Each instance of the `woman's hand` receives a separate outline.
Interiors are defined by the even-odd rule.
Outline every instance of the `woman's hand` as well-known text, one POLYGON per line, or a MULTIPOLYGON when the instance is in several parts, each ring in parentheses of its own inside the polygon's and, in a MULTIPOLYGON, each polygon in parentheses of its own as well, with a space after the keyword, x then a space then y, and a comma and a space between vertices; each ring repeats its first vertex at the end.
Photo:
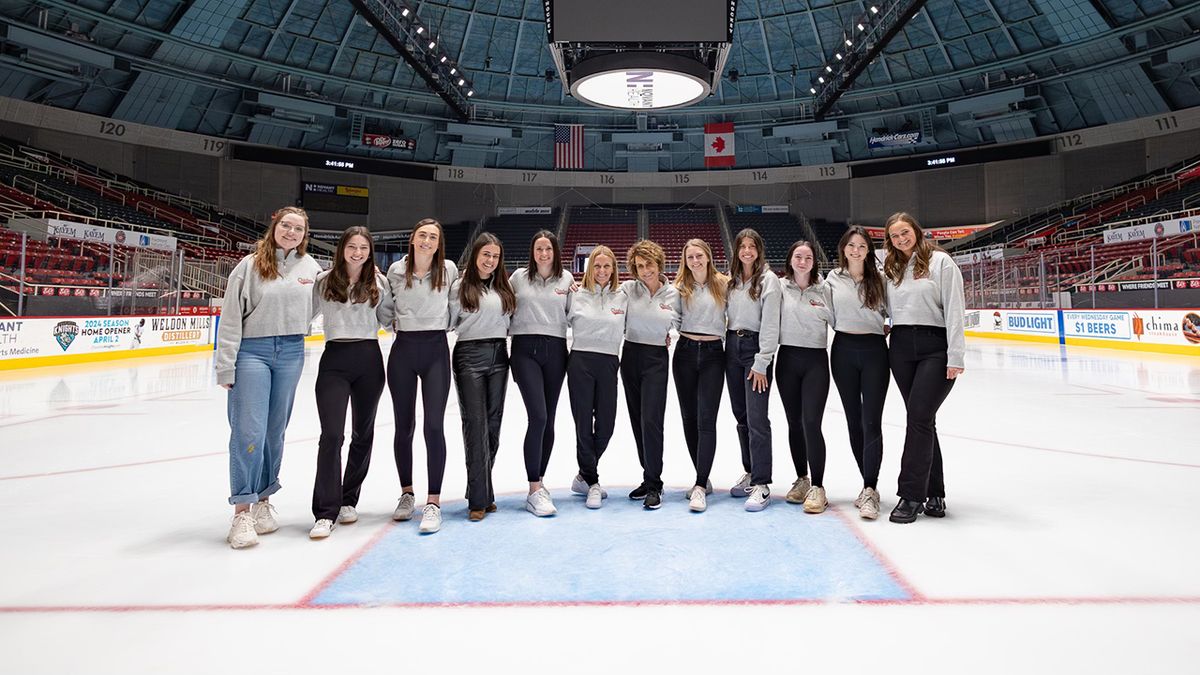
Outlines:
POLYGON ((757 393, 764 393, 769 387, 769 383, 765 374, 752 370, 746 379, 752 381, 752 390, 757 393))
POLYGON ((964 368, 948 367, 946 373, 946 379, 951 380, 955 380, 958 376, 964 372, 964 368))
POLYGON ((232 389, 234 385, 232 384, 221 384, 220 386, 228 390, 232 390, 232 389))

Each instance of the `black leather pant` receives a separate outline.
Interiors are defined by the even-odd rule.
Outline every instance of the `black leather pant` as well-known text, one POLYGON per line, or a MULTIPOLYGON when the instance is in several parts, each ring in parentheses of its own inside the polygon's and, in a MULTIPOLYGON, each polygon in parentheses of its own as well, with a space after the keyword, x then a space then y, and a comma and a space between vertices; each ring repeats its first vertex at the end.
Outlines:
POLYGON ((459 341, 454 347, 452 365, 458 396, 463 433, 467 475, 467 497, 470 510, 482 510, 495 501, 491 474, 498 448, 505 396, 508 384, 509 362, 505 339, 459 341))

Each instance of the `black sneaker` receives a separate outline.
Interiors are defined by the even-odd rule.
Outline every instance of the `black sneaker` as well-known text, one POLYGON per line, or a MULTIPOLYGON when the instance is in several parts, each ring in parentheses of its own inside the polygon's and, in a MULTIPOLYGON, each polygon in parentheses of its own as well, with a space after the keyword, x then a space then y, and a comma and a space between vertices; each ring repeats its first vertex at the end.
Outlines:
POLYGON ((898 503, 889 516, 890 522, 905 524, 914 522, 924 508, 922 502, 903 499, 900 499, 898 503))
POLYGON ((643 483, 629 493, 629 499, 634 500, 642 500, 646 498, 649 492, 649 488, 643 483))
POLYGON ((930 517, 939 518, 945 517, 946 513, 946 508, 945 499, 941 497, 931 497, 926 500, 924 507, 924 514, 930 517))
POLYGON ((643 504, 645 509, 657 509, 661 507, 662 503, 662 494, 660 490, 648 490, 646 493, 643 504))

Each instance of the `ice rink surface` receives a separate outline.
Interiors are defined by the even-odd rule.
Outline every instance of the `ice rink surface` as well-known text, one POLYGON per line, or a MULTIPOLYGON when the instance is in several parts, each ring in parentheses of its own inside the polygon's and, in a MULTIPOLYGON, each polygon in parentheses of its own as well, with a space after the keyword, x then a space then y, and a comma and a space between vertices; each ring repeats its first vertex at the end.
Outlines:
MULTIPOLYGON (((463 447, 455 395, 445 415, 449 447, 442 532, 421 537, 415 524, 389 520, 400 490, 391 451, 391 401, 381 401, 373 463, 359 506, 360 520, 315 543, 307 538, 318 426, 313 391, 321 345, 311 345, 288 436, 277 506, 282 527, 251 550, 233 551, 224 542, 229 516, 225 391, 215 386, 208 354, 0 373, 0 505, 6 513, 0 557, 0 641, 5 673, 381 672, 413 669, 594 672, 654 668, 678 673, 738 670, 956 672, 1195 672, 1200 661, 1200 577, 1194 487, 1200 476, 1200 359, 1196 358, 971 339, 965 372, 938 416, 946 468, 948 517, 904 526, 888 523, 903 439, 904 408, 892 387, 884 417, 883 518, 863 522, 851 504, 860 487, 836 393, 831 391, 823 429, 830 451, 825 483, 832 509, 815 517, 782 500, 794 476, 781 403, 773 394, 774 502, 764 513, 745 513, 727 490, 741 472, 732 414, 723 399, 709 512, 692 515, 682 494, 694 476, 682 439, 673 383, 668 401, 664 507, 647 513, 624 495, 641 477, 622 401, 616 434, 600 467, 611 497, 600 511, 588 511, 567 489, 576 469, 566 390, 559 404, 556 447, 546 479, 560 511, 556 518, 536 519, 521 508, 526 485, 521 452, 525 414, 518 390, 510 385, 495 478, 501 510, 480 524, 465 521, 463 447)), ((418 430, 415 454, 418 498, 424 498, 424 453, 418 430)))

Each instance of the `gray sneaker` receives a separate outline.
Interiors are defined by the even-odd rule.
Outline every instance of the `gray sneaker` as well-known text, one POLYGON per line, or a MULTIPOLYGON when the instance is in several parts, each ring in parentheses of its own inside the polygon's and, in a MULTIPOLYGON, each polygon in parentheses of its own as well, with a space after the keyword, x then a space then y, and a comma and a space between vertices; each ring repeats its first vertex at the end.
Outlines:
MULTIPOLYGON (((572 479, 571 490, 572 493, 580 495, 587 496, 589 493, 590 486, 583 480, 580 474, 576 474, 576 476, 572 479)), ((607 492, 601 488, 602 498, 607 498, 607 492)))
POLYGON ((348 524, 355 523, 358 519, 358 515, 354 506, 342 506, 339 510, 337 521, 338 524, 348 524))
POLYGON ((880 496, 878 492, 871 488, 864 488, 864 494, 861 498, 861 502, 859 506, 860 517, 867 520, 874 520, 878 518, 880 510, 880 496))
POLYGON ((415 495, 412 493, 403 493, 401 498, 399 499, 398 504, 392 515, 393 521, 407 521, 411 519, 415 510, 415 495))
POLYGON ((812 486, 810 478, 806 475, 796 480, 787 494, 785 498, 788 503, 797 504, 803 504, 809 491, 812 486))
POLYGON ((750 482, 751 478, 749 473, 744 473, 738 480, 736 484, 730 489, 730 496, 737 498, 745 498, 749 493, 751 486, 750 482))
POLYGON ((604 490, 597 484, 589 487, 587 492, 586 507, 590 509, 598 509, 602 507, 605 496, 604 490))

